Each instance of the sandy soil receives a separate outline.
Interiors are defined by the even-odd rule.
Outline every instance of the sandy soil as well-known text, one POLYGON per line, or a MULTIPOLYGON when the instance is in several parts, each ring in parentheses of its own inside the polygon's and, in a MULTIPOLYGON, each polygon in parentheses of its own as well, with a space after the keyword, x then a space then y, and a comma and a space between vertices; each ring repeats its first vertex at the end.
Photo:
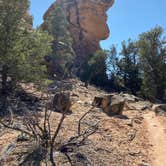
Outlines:
POLYGON ((161 124, 158 118, 155 114, 154 112, 150 112, 150 111, 145 114, 144 115, 144 116, 146 123, 148 131, 148 137, 150 142, 153 146, 152 159, 153 166, 166 166, 166 131, 165 133, 166 126, 163 126, 163 124, 161 124))
MULTIPOLYGON (((166 164, 164 161, 166 152, 166 146, 164 128, 159 122, 152 112, 144 113, 144 111, 138 111, 139 109, 132 110, 126 109, 123 114, 125 118, 117 117, 110 117, 104 113, 101 109, 95 108, 91 113, 87 115, 82 125, 82 131, 87 127, 86 124, 94 124, 99 121, 99 128, 97 132, 93 135, 89 137, 90 144, 88 144, 79 148, 78 152, 85 155, 92 165, 97 166, 144 166, 146 165, 151 166, 153 160, 153 166, 165 166, 166 164)), ((74 98, 74 104, 72 107, 72 114, 67 116, 64 122, 60 133, 58 137, 57 142, 62 143, 68 140, 73 136, 76 136, 78 123, 79 118, 91 108, 91 104, 95 96, 97 96, 105 93, 105 92, 91 86, 87 89, 80 81, 76 80, 71 80, 74 87, 72 91, 74 98)), ((18 162, 22 153, 24 154, 28 152, 28 146, 30 146, 30 143, 26 142, 24 143, 18 143, 15 150, 3 164, 4 166, 12 165, 10 166, 18 165, 18 162)), ((13 141, 15 141, 18 133, 14 133, 10 130, 4 129, 2 135, 0 135, 0 154, 2 153, 3 149, 13 141)), ((62 153, 57 152, 55 155, 57 166, 69 166, 71 165, 62 153)), ((60 118, 60 113, 53 112, 51 116, 51 123, 52 129, 55 129, 60 118)), ((75 163, 75 166, 85 166, 84 162, 80 163, 75 163)), ((135 106, 139 107, 142 103, 136 103, 135 106)))

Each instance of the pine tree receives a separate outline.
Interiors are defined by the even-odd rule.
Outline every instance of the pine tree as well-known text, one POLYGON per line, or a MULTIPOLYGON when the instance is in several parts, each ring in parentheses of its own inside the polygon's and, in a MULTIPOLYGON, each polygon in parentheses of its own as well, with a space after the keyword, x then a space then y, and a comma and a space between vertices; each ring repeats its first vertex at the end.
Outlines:
POLYGON ((103 87, 106 86, 107 81, 106 66, 106 53, 104 51, 100 50, 101 51, 98 51, 92 55, 89 56, 86 61, 87 61, 85 65, 84 66, 84 70, 81 74, 81 79, 86 82, 88 81, 88 82, 93 84, 97 86, 103 87))
POLYGON ((121 58, 117 64, 117 65, 119 69, 119 73, 121 76, 123 81, 124 87, 125 87, 127 91, 131 92, 132 94, 136 94, 140 89, 140 85, 141 83, 139 67, 138 58, 138 54, 137 56, 138 49, 135 42, 134 42, 129 39, 128 42, 122 42, 122 50, 120 54, 121 54, 121 58))
POLYGON ((140 62, 143 75, 143 81, 142 90, 145 96, 146 97, 153 100, 157 98, 158 99, 163 99, 164 95, 165 95, 166 85, 166 40, 162 37, 163 31, 164 30, 160 27, 155 27, 155 28, 151 30, 140 35, 138 43, 139 49, 140 62))
POLYGON ((68 22, 65 14, 61 6, 57 6, 46 18, 43 27, 44 30, 48 31, 49 34, 53 36, 53 40, 52 47, 53 53, 52 51, 51 57, 50 64, 54 65, 53 66, 50 70, 52 76, 56 74, 57 78, 62 78, 69 74, 70 74, 70 70, 72 65, 72 63, 74 56, 74 52, 72 48, 72 39, 70 33, 68 29, 68 22))
POLYGON ((32 19, 28 14, 29 4, 29 0, 1 0, 0 3, 0 67, 2 80, 1 83, 1 109, 3 113, 7 108, 8 85, 12 86, 11 89, 14 89, 16 84, 22 81, 29 81, 34 82, 32 81, 38 80, 44 76, 45 67, 41 65, 41 61, 46 54, 51 51, 50 43, 51 39, 48 34, 44 33, 39 30, 33 30, 31 25, 32 19))
POLYGON ((108 81, 109 83, 109 89, 111 89, 113 91, 119 91, 120 87, 120 83, 119 80, 120 82, 119 75, 118 64, 119 60, 117 50, 115 45, 112 45, 109 50, 106 51, 107 55, 107 61, 106 59, 107 64, 106 62, 107 66, 107 71, 109 79, 108 81))

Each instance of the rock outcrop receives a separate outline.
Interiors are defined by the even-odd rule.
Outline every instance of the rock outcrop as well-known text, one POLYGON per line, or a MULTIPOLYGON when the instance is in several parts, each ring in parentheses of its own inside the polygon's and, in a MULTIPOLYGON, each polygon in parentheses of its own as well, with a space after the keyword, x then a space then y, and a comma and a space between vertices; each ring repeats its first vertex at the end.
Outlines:
POLYGON ((107 21, 107 17, 106 12, 113 4, 114 0, 58 0, 53 4, 52 4, 44 16, 44 21, 50 13, 51 12, 58 6, 61 5, 64 10, 66 14, 67 19, 69 23, 69 30, 73 39, 73 48, 78 58, 78 61, 85 57, 86 56, 100 49, 99 43, 101 39, 102 40, 106 39, 109 35, 109 29, 106 22, 107 21))
POLYGON ((92 105, 95 106, 102 108, 102 109, 106 114, 111 115, 121 115, 124 109, 125 101, 125 100, 122 96, 114 94, 115 95, 109 94, 111 95, 107 95, 99 97, 95 97, 93 102, 92 105))
POLYGON ((62 113, 71 113, 70 108, 71 106, 70 93, 57 93, 54 95, 53 102, 53 107, 54 111, 62 113))

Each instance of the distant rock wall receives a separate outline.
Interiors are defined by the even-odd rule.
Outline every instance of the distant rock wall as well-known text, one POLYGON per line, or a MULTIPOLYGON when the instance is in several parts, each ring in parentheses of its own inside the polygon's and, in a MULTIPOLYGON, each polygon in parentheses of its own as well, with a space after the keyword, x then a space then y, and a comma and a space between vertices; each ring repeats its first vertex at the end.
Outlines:
POLYGON ((58 0, 53 4, 52 4, 45 14, 44 17, 44 21, 50 13, 51 12, 57 7, 55 6, 61 5, 63 8, 66 14, 69 24, 69 30, 73 39, 73 48, 77 56, 78 62, 78 63, 82 63, 78 61, 82 61, 84 57, 100 49, 99 43, 101 39, 102 40, 106 39, 109 35, 109 29, 106 22, 107 18, 106 11, 113 5, 114 1, 115 0, 58 0))

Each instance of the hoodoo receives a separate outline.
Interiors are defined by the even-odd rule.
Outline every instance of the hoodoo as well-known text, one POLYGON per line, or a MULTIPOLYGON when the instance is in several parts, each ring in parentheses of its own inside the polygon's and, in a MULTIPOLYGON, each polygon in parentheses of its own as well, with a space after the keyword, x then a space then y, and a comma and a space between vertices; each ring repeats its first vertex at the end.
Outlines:
POLYGON ((109 29, 106 22, 107 21, 107 17, 106 13, 109 8, 113 5, 114 1, 115 0, 57 0, 56 2, 51 5, 47 11, 44 16, 44 20, 46 20, 47 16, 56 9, 56 7, 60 5, 64 10, 69 24, 69 30, 73 39, 73 48, 77 56, 78 63, 86 56, 95 52, 100 49, 99 41, 106 39, 109 35, 109 29))

